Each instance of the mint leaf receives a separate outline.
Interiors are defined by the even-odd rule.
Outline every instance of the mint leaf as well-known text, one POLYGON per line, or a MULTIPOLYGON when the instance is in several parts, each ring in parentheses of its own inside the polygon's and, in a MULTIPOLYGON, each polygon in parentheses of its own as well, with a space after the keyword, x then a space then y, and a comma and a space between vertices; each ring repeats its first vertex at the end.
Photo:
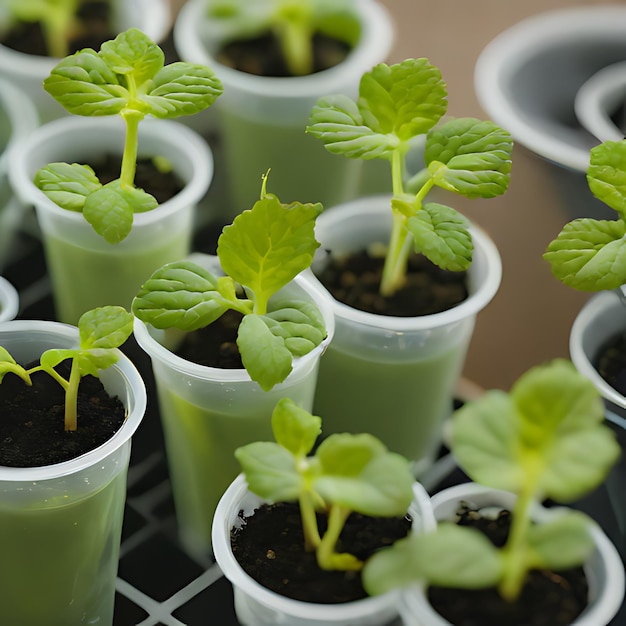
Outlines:
POLYGON ((301 458, 310 453, 318 437, 321 433, 321 418, 310 413, 297 405, 290 398, 280 398, 272 414, 272 429, 276 442, 291 453, 294 457, 301 458))
POLYGON ((127 340, 133 330, 133 316, 122 307, 116 306, 107 306, 90 310, 82 315, 78 323, 81 350, 89 350, 97 348, 103 348, 107 349, 119 347, 127 340))
POLYGON ((408 227, 414 239, 415 249, 423 254, 432 262, 443 269, 454 271, 467 270, 472 263, 473 245, 472 237, 467 228, 467 220, 460 214, 452 208, 436 203, 426 203, 415 216, 409 218, 408 227))
POLYGON ((92 169, 88 165, 72 164, 60 162, 49 164, 36 172, 34 180, 35 186, 42 191, 56 204, 62 208, 77 212, 82 212, 87 197, 93 192, 101 188, 101 184, 92 169))
POLYGON ((626 249, 623 244, 623 239, 626 234, 626 224, 621 220, 611 221, 580 218, 567 223, 557 237, 548 246, 543 256, 550 264, 553 275, 568 286, 585 291, 598 291, 618 288, 626 282, 626 249))
POLYGON ((94 230, 110 244, 116 244, 123 240, 131 231, 133 220, 133 209, 132 202, 114 187, 106 186, 88 195, 85 200, 83 211, 84 217, 94 230))
POLYGON ((605 142, 593 148, 590 153, 590 164, 587 171, 587 180, 590 189, 595 196, 620 214, 622 219, 626 219, 626 169, 624 165, 626 161, 626 141, 618 142, 605 142))
POLYGON ((471 198, 481 197, 490 198, 503 194, 506 190, 510 181, 511 157, 513 142, 510 134, 489 121, 483 121, 472 118, 461 118, 452 120, 428 133, 425 147, 424 158, 435 185, 471 198))
POLYGON ((32 384, 29 374, 22 366, 18 364, 6 349, 0 346, 0 384, 7 373, 12 373, 23 379, 28 385, 32 384))

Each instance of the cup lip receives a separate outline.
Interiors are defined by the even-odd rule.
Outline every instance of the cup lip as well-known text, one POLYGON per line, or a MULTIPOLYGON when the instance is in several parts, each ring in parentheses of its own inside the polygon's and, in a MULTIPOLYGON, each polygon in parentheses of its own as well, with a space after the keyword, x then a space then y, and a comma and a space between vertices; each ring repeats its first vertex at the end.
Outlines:
POLYGON ((229 67, 219 62, 204 46, 196 36, 189 36, 205 18, 202 13, 205 9, 206 2, 189 0, 181 9, 175 21, 173 32, 175 45, 182 59, 208 65, 225 84, 253 95, 262 96, 269 93, 274 97, 284 99, 308 97, 316 97, 328 90, 328 85, 333 85, 332 89, 339 89, 348 77, 361 74, 368 70, 387 56, 393 44, 395 31, 389 12, 385 6, 372 0, 356 0, 354 10, 361 19, 363 30, 363 34, 358 44, 343 62, 329 69, 306 76, 286 77, 269 77, 252 75, 229 67))
MULTIPOLYGON (((393 590, 378 596, 369 596, 356 601, 340 604, 322 604, 310 603, 292 599, 269 590, 250 577, 241 567, 233 555, 230 542, 230 532, 231 528, 230 513, 248 491, 247 483, 244 474, 239 474, 230 485, 218 502, 212 527, 212 543, 214 555, 218 565, 227 579, 246 594, 252 596, 255 600, 289 616, 331 623, 341 623, 349 619, 365 618, 376 612, 397 604, 401 596, 401 590, 393 590)), ((414 493, 424 500, 420 489, 414 486, 414 493)), ((431 523, 427 520, 426 529, 431 530, 431 523)))
MULTIPOLYGON (((123 146, 123 121, 119 116, 93 117, 65 116, 48 122, 40 126, 14 148, 9 165, 9 178, 16 194, 26 203, 42 208, 63 219, 86 223, 82 214, 61 208, 36 187, 31 178, 32 174, 27 167, 28 155, 40 145, 57 141, 78 131, 111 132, 121 132, 120 153, 123 146)), ((152 210, 133 214, 133 227, 147 225, 163 219, 187 206, 197 203, 207 191, 212 179, 214 167, 213 155, 209 146, 197 132, 181 123, 174 120, 146 118, 139 125, 139 153, 141 154, 141 137, 149 134, 164 145, 174 145, 183 147, 185 152, 194 156, 190 159, 191 169, 189 180, 178 194, 152 210)))
POLYGON ((583 336, 587 328, 596 322, 597 316, 613 308, 618 309, 621 313, 624 307, 617 294, 611 291, 606 291, 595 294, 582 307, 574 320, 570 331, 569 342, 570 356, 575 367, 582 375, 593 383, 604 399, 621 408, 626 409, 626 398, 605 381, 594 366, 583 347, 583 336))
POLYGON ((510 101, 502 89, 502 83, 518 69, 530 55, 534 55, 540 50, 555 48, 564 43, 594 36, 601 42, 612 36, 626 37, 626 6, 603 5, 590 7, 570 7, 543 12, 525 19, 497 35, 480 53, 474 71, 474 84, 480 104, 494 120, 509 131, 517 141, 548 160, 576 171, 586 172, 589 162, 589 148, 574 146, 549 135, 543 130, 534 126, 531 119, 521 115, 515 103, 510 101))
POLYGON ((0 322, 4 322, 12 320, 17 316, 19 309, 19 295, 15 287, 7 279, 0 275, 0 322))
MULTIPOLYGON (((483 229, 474 224, 470 224, 470 230, 476 250, 480 250, 485 257, 487 269, 486 275, 474 293, 470 294, 466 300, 451 309, 434 314, 412 317, 385 316, 358 310, 335 299, 328 293, 310 268, 303 273, 307 281, 326 293, 337 318, 366 326, 399 332, 407 332, 425 330, 451 325, 478 313, 492 300, 499 288, 502 276, 502 262, 496 245, 483 229)), ((391 219, 390 196, 385 194, 356 199, 327 209, 318 217, 316 228, 324 227, 334 229, 337 222, 344 220, 346 214, 354 213, 356 218, 378 217, 383 213, 388 213, 391 219)), ((470 274, 476 260, 475 257, 469 270, 470 274)))
MULTIPOLYGON (((253 382, 248 373, 245 369, 225 369, 201 365, 180 357, 159 343, 149 332, 148 325, 135 316, 134 323, 134 334, 137 341, 142 348, 152 359, 156 359, 167 367, 183 374, 197 378, 217 380, 233 383, 238 382, 253 382)), ((326 328, 327 336, 318 346, 304 356, 295 358, 293 362, 294 368, 289 376, 293 375, 297 367, 304 369, 306 365, 324 353, 333 338, 335 330, 335 320, 326 294, 303 279, 302 275, 298 275, 292 281, 299 287, 309 293, 322 314, 326 328)), ((204 258, 210 263, 218 263, 217 256, 200 253, 190 255, 189 260, 204 258)), ((286 383, 287 379, 275 387, 286 383)))
POLYGON ((620 61, 603 68, 590 77, 578 90, 574 103, 575 112, 580 123, 601 142, 608 141, 620 141, 624 139, 624 132, 620 130, 612 120, 609 113, 612 100, 624 99, 626 91, 626 61, 620 61))
MULTIPOLYGON (((59 478, 73 474, 96 464, 117 450, 130 439, 143 419, 147 404, 147 394, 144 381, 135 366, 121 350, 117 349, 118 361, 109 368, 123 379, 128 390, 129 406, 125 406, 127 414, 124 422, 118 431, 108 440, 100 446, 73 459, 51 465, 25 468, 0 466, 0 481, 39 481, 59 478)), ((37 334, 42 333, 48 335, 53 334, 58 337, 61 346, 78 345, 79 328, 61 322, 40 320, 11 320, 0 324, 0 346, 2 334, 19 332, 28 333, 30 343, 36 341, 37 334)))

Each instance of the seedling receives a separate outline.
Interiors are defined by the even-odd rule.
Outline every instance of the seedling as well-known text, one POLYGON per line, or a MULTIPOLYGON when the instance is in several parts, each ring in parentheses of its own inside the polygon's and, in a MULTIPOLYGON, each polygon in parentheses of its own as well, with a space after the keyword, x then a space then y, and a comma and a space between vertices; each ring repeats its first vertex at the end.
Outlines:
POLYGON ((626 232, 626 139, 618 142, 608 141, 592 148, 590 152, 590 164, 587 171, 588 186, 594 196, 618 213, 615 220, 599 220, 591 218, 581 218, 573 220, 566 224, 557 237, 548 246, 543 256, 550 264, 553 275, 566 285, 581 291, 598 291, 616 289, 626 284, 626 250, 623 244, 626 232))
POLYGON ((231 38, 252 38, 272 31, 279 42, 285 63, 294 76, 311 74, 314 68, 313 41, 314 34, 319 32, 346 42, 352 46, 356 45, 360 32, 360 26, 354 10, 356 0, 257 0, 253 2, 246 0, 213 0, 209 5, 209 16, 213 19, 219 19, 231 38))
POLYGON ((398 454, 389 452, 381 442, 370 434, 334 434, 323 440, 313 456, 308 456, 321 432, 321 419, 298 406, 290 398, 283 398, 277 404, 272 416, 272 425, 275 442, 255 442, 237 449, 235 454, 243 469, 250 491, 270 502, 298 502, 302 518, 306 550, 315 551, 319 567, 329 570, 360 570, 364 563, 350 553, 336 553, 337 541, 347 519, 352 512, 381 517, 405 516, 412 498, 412 485, 414 481, 408 461, 398 454), (328 526, 324 535, 320 536, 315 511, 323 511, 328 516, 328 526))
POLYGON ((492 198, 505 193, 510 180, 512 141, 510 134, 491 122, 470 118, 453 119, 439 123, 447 110, 447 88, 439 70, 426 59, 409 59, 394 65, 379 64, 361 78, 357 102, 344 95, 321 97, 313 108, 306 132, 322 140, 327 150, 332 153, 367 160, 378 158, 390 161, 391 169, 393 226, 387 248, 380 293, 385 296, 392 295, 404 284, 407 268, 407 259, 413 248, 444 270, 461 271, 468 269, 472 261, 473 245, 466 218, 454 209, 439 203, 424 201, 432 188, 437 187, 471 198, 492 198), (406 157, 413 139, 426 133, 424 153, 425 167, 405 183, 406 157))
POLYGON ((76 16, 78 5, 78 0, 5 0, 5 6, 4 10, 9 20, 18 22, 27 23, 39 22, 46 44, 51 56, 61 58, 68 54, 68 43, 72 35, 77 30, 77 21, 76 16))
POLYGON ((282 204, 274 194, 266 193, 267 175, 263 180, 261 197, 252 208, 239 214, 230 225, 225 227, 218 240, 217 255, 225 276, 217 276, 193 262, 186 260, 167 264, 155 272, 142 287, 132 303, 132 310, 139 319, 159 329, 176 328, 185 331, 193 331, 211 324, 228 310, 239 311, 243 316, 238 331, 237 343, 243 364, 250 376, 266 391, 284 380, 291 371, 293 358, 307 354, 322 342, 326 336, 324 321, 317 307, 307 300, 278 297, 270 303, 270 298, 310 265, 318 245, 314 233, 315 219, 322 210, 321 204, 282 204))
POLYGON ((40 169, 35 175, 35 184, 53 201, 64 209, 81 212, 97 233, 113 245, 124 239, 131 231, 134 213, 152 210, 157 206, 157 199, 134 185, 138 148, 138 130, 140 121, 148 114, 160 119, 194 114, 210 106, 223 91, 221 82, 208 67, 179 61, 164 66, 164 51, 139 30, 132 28, 102 45, 99 52, 87 48, 61 60, 44 81, 43 86, 69 113, 85 116, 103 116, 120 115, 127 126, 119 178, 102 186, 91 167, 74 163, 52 163, 40 169))
POLYGON ((569 361, 558 359, 527 371, 516 383, 510 393, 494 390, 457 410, 452 419, 452 450, 460 466, 471 479, 486 486, 515 493, 518 497, 512 512, 512 525, 507 543, 499 550, 478 530, 442 521, 434 533, 404 539, 373 557, 364 571, 364 584, 369 593, 376 594, 421 579, 435 585, 470 589, 497 586, 502 597, 512 602, 518 597, 529 569, 559 570, 582 564, 592 552, 593 544, 589 531, 592 520, 582 513, 562 507, 544 523, 531 523, 532 508, 547 498, 562 503, 572 502, 594 489, 602 482, 621 452, 611 430, 603 425, 604 409, 601 397, 591 382, 578 373, 569 361))
POLYGON ((133 316, 122 307, 114 306, 106 306, 88 311, 82 315, 78 323, 79 335, 79 348, 61 349, 50 349, 43 352, 37 365, 27 369, 17 363, 7 350, 0 346, 0 384, 7 373, 12 373, 22 378, 27 385, 32 386, 31 375, 39 371, 45 372, 61 385, 65 392, 65 410, 64 419, 66 431, 75 431, 77 427, 77 403, 79 383, 82 377, 88 375, 99 377, 99 371, 112 366, 118 359, 115 349, 122 345, 133 331, 133 316), (71 359, 70 377, 66 380, 55 368, 62 362, 71 359))

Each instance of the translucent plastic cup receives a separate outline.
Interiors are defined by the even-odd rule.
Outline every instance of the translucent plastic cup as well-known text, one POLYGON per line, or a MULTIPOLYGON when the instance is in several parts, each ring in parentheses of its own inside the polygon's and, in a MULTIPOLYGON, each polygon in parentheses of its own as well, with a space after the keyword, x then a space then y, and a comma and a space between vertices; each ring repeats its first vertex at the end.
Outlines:
POLYGON ((17 316, 19 309, 19 294, 13 285, 6 279, 0 276, 0 322, 12 320, 17 316))

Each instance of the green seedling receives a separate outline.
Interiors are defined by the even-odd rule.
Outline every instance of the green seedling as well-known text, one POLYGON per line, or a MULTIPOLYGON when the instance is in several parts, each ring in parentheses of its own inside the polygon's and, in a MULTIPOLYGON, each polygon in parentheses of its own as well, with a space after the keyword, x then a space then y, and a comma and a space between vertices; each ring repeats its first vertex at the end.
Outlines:
POLYGON ((271 32, 276 36, 289 71, 295 76, 312 74, 314 68, 313 37, 317 32, 345 42, 353 47, 357 43, 360 33, 360 25, 355 13, 355 0, 256 0, 252 3, 248 0, 211 0, 209 4, 209 17, 219 20, 227 39, 252 38, 271 32))
POLYGON ((78 0, 4 0, 5 6, 2 11, 7 17, 10 22, 32 23, 36 22, 40 23, 45 42, 51 56, 61 58, 68 54, 68 43, 73 34, 77 31, 78 27, 76 16, 78 5, 78 0))
POLYGON ((132 303, 133 313, 143 321, 159 329, 176 328, 185 331, 193 331, 211 324, 229 309, 244 315, 238 330, 237 344, 245 370, 266 391, 283 381, 291 371, 293 358, 307 354, 322 342, 326 336, 325 324, 317 307, 307 300, 278 297, 270 303, 270 298, 311 264, 315 251, 319 246, 314 234, 315 221, 322 209, 321 204, 282 204, 274 194, 265 193, 267 176, 263 179, 261 197, 252 208, 239 214, 230 225, 225 227, 218 240, 217 253, 224 276, 217 276, 193 262, 186 260, 167 264, 155 272, 142 287, 132 303))
POLYGON ((436 202, 426 202, 427 195, 435 186, 470 198, 493 198, 506 192, 510 180, 512 141, 510 134, 491 122, 470 118, 453 119, 440 123, 447 110, 447 88, 439 70, 426 59, 409 59, 394 65, 379 64, 361 78, 357 102, 344 95, 322 97, 313 108, 306 132, 322 140, 327 150, 332 153, 367 160, 378 158, 390 161, 391 173, 393 226, 387 248, 380 293, 385 296, 394 294, 405 282, 408 256, 413 248, 444 270, 461 271, 468 269, 472 261, 473 244, 467 220, 453 208, 436 202), (405 183, 406 157, 413 139, 425 134, 424 162, 426 166, 405 183))
POLYGON ((360 570, 364 563, 351 554, 336 552, 337 541, 347 519, 352 512, 381 517, 405 516, 412 498, 412 485, 414 481, 408 461, 398 454, 390 452, 378 439, 369 434, 334 434, 323 440, 313 456, 308 456, 321 432, 321 419, 298 406, 289 398, 283 398, 277 404, 272 416, 272 425, 275 442, 255 442, 237 449, 235 454, 243 469, 250 491, 270 502, 298 502, 302 518, 306 550, 315 551, 319 567, 329 570, 360 570), (321 537, 316 518, 316 511, 325 512, 328 522, 327 529, 321 537))
POLYGON ((35 175, 35 184, 53 201, 64 209, 81 212, 97 233, 113 245, 124 239, 131 231, 134 213, 152 210, 157 206, 156 198, 134 186, 138 149, 138 124, 148 115, 158 118, 170 118, 194 114, 210 106, 223 91, 221 82, 208 67, 179 61, 164 66, 164 51, 139 30, 133 27, 102 45, 99 53, 89 47, 61 60, 44 81, 43 86, 69 113, 85 116, 105 116, 120 115, 125 122, 126 132, 119 179, 102 185, 90 166, 73 163, 52 163, 40 169, 35 175))
POLYGON ((79 335, 79 344, 78 348, 62 349, 50 349, 43 352, 37 365, 27 369, 17 363, 7 350, 0 346, 0 384, 7 373, 11 373, 22 378, 27 385, 32 386, 31 375, 39 371, 45 372, 61 385, 65 392, 65 408, 64 419, 66 431, 75 431, 77 427, 77 403, 79 383, 82 377, 88 375, 99 377, 99 371, 107 368, 117 362, 118 356, 115 349, 122 345, 133 331, 133 316, 122 307, 114 306, 106 306, 88 311, 82 315, 78 323, 79 335), (69 379, 65 379, 55 368, 62 362, 70 359, 71 363, 69 379))
POLYGON ((547 498, 562 503, 575 501, 600 485, 621 453, 612 430, 603 425, 604 409, 600 395, 591 382, 577 372, 569 360, 558 359, 529 370, 514 385, 510 393, 494 390, 456 411, 452 419, 452 451, 460 466, 473 481, 517 494, 509 537, 503 549, 498 549, 478 530, 443 521, 434 533, 402 540, 373 557, 364 571, 364 584, 369 593, 376 594, 420 580, 441 586, 471 589, 496 586, 503 598, 512 602, 518 597, 529 569, 559 570, 583 564, 593 550, 593 542, 589 530, 593 521, 582 513, 563 507, 543 522, 532 523, 532 508, 547 498))
POLYGON ((583 291, 597 291, 617 289, 626 283, 626 249, 623 242, 626 232, 626 139, 618 142, 607 141, 591 149, 587 178, 589 188, 594 196, 618 213, 615 220, 601 220, 590 218, 575 219, 566 224, 557 237, 548 246, 543 256, 550 264, 553 275, 567 286, 583 291))

